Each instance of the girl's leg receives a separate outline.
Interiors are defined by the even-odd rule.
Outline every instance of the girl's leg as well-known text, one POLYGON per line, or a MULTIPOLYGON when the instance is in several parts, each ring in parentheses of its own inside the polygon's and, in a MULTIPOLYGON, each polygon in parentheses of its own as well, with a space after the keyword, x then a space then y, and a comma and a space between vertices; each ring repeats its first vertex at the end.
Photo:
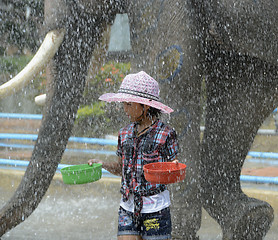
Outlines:
POLYGON ((118 240, 142 240, 142 238, 140 232, 140 226, 136 225, 134 221, 134 217, 132 212, 127 211, 120 207, 118 214, 119 214, 118 225, 118 240))
POLYGON ((166 239, 170 240, 171 238, 172 225, 171 222, 170 208, 168 207, 157 212, 151 213, 142 214, 142 226, 141 235, 143 240, 166 239))
POLYGON ((131 235, 126 235, 122 236, 118 236, 118 240, 142 240, 141 236, 131 235))

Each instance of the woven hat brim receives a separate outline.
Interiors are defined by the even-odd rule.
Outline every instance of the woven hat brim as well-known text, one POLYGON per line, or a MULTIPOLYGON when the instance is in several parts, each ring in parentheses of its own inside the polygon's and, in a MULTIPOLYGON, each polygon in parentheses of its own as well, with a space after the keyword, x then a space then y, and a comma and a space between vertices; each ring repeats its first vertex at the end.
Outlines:
POLYGON ((147 105, 160 110, 164 113, 168 113, 168 114, 174 111, 174 110, 162 103, 158 101, 152 100, 145 98, 129 94, 123 93, 107 93, 100 96, 99 99, 100 100, 108 102, 134 102, 142 104, 147 105))

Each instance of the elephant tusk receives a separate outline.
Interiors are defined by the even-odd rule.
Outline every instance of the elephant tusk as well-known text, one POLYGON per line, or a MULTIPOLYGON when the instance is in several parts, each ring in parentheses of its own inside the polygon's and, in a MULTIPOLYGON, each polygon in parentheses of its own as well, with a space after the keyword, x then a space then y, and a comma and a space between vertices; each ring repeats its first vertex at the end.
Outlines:
POLYGON ((25 86, 32 78, 38 74, 49 61, 54 56, 62 42, 65 34, 65 32, 63 29, 59 31, 57 30, 50 31, 46 36, 42 44, 31 61, 27 64, 25 68, 20 72, 12 79, 0 86, 0 99, 10 95, 25 86))
POLYGON ((35 97, 35 103, 40 106, 41 106, 45 105, 46 99, 46 94, 41 94, 43 95, 39 95, 35 97))

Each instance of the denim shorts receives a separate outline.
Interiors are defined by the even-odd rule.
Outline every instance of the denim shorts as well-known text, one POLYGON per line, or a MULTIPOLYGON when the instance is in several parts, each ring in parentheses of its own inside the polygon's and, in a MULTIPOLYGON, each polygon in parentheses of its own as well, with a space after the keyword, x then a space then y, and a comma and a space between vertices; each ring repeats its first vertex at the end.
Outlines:
POLYGON ((138 235, 145 239, 156 240, 160 240, 171 239, 171 234, 172 228, 170 211, 169 207, 157 212, 151 213, 142 213, 140 216, 137 224, 135 223, 134 216, 132 212, 127 211, 121 207, 120 208, 118 214, 119 214, 118 225, 118 236, 123 235, 138 235))

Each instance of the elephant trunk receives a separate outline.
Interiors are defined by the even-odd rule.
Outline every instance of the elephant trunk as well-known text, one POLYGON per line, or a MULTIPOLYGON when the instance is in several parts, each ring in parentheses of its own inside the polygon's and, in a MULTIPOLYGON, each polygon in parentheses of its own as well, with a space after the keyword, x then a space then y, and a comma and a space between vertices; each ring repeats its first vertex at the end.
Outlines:
MULTIPOLYGON (((45 142, 48 148, 52 145, 48 142, 54 142, 48 135, 48 139, 43 139, 39 136, 33 153, 32 158, 21 183, 14 195, 6 205, 0 210, 0 237, 8 230, 12 228, 21 222, 30 215, 37 206, 40 200, 49 186, 44 182, 50 182, 55 172, 58 163, 51 166, 50 162, 44 160, 42 156, 46 156, 50 160, 52 159, 51 155, 44 146, 45 142), (46 178, 42 176, 46 174, 46 178)), ((65 32, 63 31, 52 31, 47 34, 41 46, 29 64, 14 78, 0 87, 1 97, 4 97, 20 88, 26 84, 37 74, 41 71, 54 55, 57 51, 63 40, 65 32)))
POLYGON ((31 159, 24 176, 20 184, 15 193, 6 205, 0 210, 0 236, 26 219, 37 207, 47 190, 49 186, 64 152, 74 124, 76 114, 80 101, 82 98, 86 77, 90 62, 92 53, 96 43, 100 40, 102 33, 107 24, 103 21, 103 15, 95 17, 82 12, 78 14, 72 14, 69 25, 71 28, 66 29, 64 40, 54 58, 51 62, 50 76, 51 82, 48 93, 41 126, 31 159))

